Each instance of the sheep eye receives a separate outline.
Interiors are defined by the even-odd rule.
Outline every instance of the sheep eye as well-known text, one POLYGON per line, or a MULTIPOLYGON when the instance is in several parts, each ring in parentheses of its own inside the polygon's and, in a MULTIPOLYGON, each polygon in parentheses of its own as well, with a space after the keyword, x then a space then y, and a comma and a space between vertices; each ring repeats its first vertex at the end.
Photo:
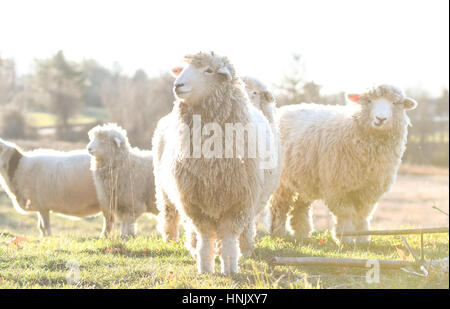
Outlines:
POLYGON ((257 95, 257 92, 255 91, 254 90, 253 95, 257 95))
POLYGON ((205 74, 206 73, 210 74, 214 72, 209 68, 205 70, 205 74))

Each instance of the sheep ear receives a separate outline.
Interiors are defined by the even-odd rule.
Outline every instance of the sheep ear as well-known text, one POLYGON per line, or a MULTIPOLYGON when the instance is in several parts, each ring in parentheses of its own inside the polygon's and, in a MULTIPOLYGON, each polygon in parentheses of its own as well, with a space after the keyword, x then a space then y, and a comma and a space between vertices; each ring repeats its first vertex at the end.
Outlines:
POLYGON ((358 94, 353 93, 350 93, 346 94, 347 99, 352 102, 357 103, 359 103, 360 99, 360 95, 358 94))
POLYGON ((405 110, 412 110, 416 108, 418 104, 414 99, 407 97, 402 103, 404 107, 405 110))
POLYGON ((270 91, 264 91, 263 96, 264 94, 264 98, 270 103, 272 103, 276 100, 275 99, 270 91))
POLYGON ((229 70, 226 66, 222 66, 217 72, 220 74, 222 74, 226 76, 229 81, 232 81, 232 76, 229 70))
POLYGON ((121 141, 118 137, 114 137, 114 142, 115 142, 117 147, 120 148, 121 146, 121 141))
POLYGON ((177 77, 179 76, 183 69, 183 67, 176 67, 171 69, 171 74, 173 77, 177 77))

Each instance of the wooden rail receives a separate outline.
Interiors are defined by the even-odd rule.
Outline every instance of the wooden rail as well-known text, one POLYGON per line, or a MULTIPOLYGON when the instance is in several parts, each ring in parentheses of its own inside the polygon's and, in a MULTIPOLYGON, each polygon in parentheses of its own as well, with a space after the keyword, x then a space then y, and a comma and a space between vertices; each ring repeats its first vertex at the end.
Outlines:
POLYGON ((380 268, 387 269, 398 269, 402 268, 416 265, 414 262, 398 260, 378 260, 343 258, 312 257, 274 257, 268 262, 272 266, 282 265, 285 266, 330 266, 353 267, 369 268, 373 267, 374 263, 375 262, 379 264, 380 268))
POLYGON ((419 234, 442 233, 449 233, 449 228, 447 227, 440 227, 436 228, 423 228, 413 229, 391 230, 384 230, 362 231, 345 231, 339 234, 339 235, 346 236, 357 236, 380 235, 396 235, 419 234))

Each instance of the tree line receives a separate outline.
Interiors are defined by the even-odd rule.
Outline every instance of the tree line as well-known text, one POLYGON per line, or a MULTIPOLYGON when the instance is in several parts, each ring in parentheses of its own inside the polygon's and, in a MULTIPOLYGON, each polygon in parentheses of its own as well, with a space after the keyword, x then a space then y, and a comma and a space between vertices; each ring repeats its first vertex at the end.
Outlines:
MULTIPOLYGON (((47 59, 35 59, 35 70, 25 75, 17 75, 14 59, 0 58, 0 136, 7 138, 39 138, 39 132, 28 124, 27 116, 30 111, 40 111, 50 113, 56 116, 55 139, 70 140, 86 139, 85 131, 90 130, 88 126, 76 135, 70 120, 86 107, 103 108, 107 110, 109 120, 116 122, 127 130, 132 144, 145 148, 149 147, 152 134, 158 120, 171 110, 174 99, 172 91, 173 79, 168 73, 153 77, 149 77, 144 70, 138 70, 131 76, 124 74, 117 63, 110 69, 91 59, 78 62, 68 60, 61 50, 47 59)), ((415 163, 448 166, 449 160, 448 144, 449 134, 449 89, 445 88, 439 97, 433 97, 423 89, 405 89, 408 94, 419 102, 418 108, 408 113, 414 126, 410 130, 408 148, 405 154, 405 161, 415 163)), ((292 58, 291 72, 287 72, 281 81, 272 87, 277 100, 278 106, 303 102, 313 102, 323 104, 345 104, 344 92, 325 95, 321 93, 321 85, 304 78, 305 72, 301 55, 295 53, 292 58)))

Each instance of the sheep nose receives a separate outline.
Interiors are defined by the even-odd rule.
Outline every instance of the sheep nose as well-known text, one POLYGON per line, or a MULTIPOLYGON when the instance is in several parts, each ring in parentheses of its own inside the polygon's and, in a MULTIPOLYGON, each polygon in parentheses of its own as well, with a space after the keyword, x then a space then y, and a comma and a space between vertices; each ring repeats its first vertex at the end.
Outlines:
POLYGON ((380 121, 381 123, 386 121, 388 119, 386 117, 382 117, 376 116, 376 119, 380 121))

